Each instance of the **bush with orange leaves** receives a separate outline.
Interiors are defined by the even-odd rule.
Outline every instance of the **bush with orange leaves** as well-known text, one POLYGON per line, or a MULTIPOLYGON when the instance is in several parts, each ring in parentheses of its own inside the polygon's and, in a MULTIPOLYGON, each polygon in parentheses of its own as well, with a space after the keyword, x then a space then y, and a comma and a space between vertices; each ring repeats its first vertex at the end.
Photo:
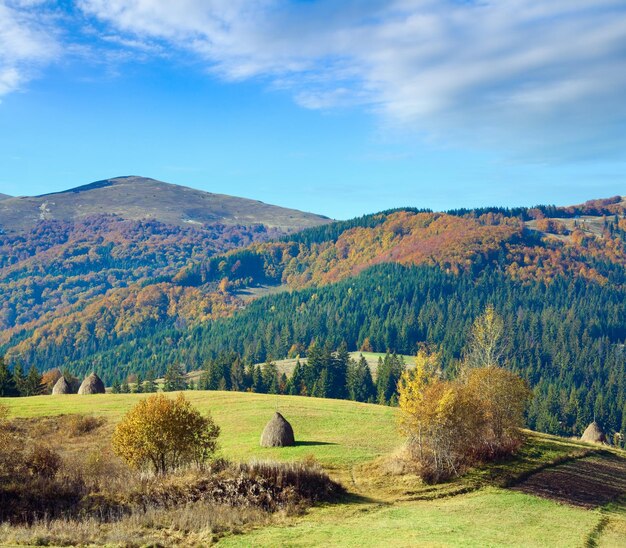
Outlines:
POLYGON ((161 394, 156 394, 141 401, 127 413, 117 426, 113 435, 112 444, 114 452, 134 468, 143 469, 151 467, 156 474, 163 474, 180 467, 194 463, 201 465, 209 459, 215 451, 220 430, 210 416, 203 416, 181 393, 174 401, 161 394))

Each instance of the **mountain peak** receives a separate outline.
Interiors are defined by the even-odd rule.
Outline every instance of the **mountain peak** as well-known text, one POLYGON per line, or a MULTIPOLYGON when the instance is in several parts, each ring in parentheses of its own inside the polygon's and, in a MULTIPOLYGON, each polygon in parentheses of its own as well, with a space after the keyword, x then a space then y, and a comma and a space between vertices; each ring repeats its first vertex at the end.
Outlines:
POLYGON ((169 224, 184 226, 209 224, 242 225, 254 225, 259 224, 287 231, 291 231, 326 223, 330 220, 323 216, 266 204, 260 201, 208 192, 135 175, 100 180, 63 191, 28 197, 2 199, 0 209, 0 225, 4 230, 15 231, 29 230, 40 221, 53 219, 71 221, 94 215, 111 214, 130 220, 156 220, 169 224))

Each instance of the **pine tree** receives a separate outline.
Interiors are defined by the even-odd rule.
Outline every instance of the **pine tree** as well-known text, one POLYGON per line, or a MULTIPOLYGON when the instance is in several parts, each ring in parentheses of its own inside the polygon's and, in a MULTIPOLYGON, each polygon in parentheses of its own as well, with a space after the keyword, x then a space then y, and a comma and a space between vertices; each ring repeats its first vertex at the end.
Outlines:
POLYGON ((288 381, 287 388, 287 392, 291 395, 306 395, 306 389, 304 385, 303 372, 303 368, 299 359, 297 359, 294 370, 291 377, 288 381))
POLYGON ((132 391, 131 390, 128 382, 126 378, 122 383, 120 389, 120 393, 124 394, 128 394, 132 391))
POLYGON ((265 392, 272 394, 278 394, 278 371, 276 366, 274 362, 269 360, 263 365, 262 372, 262 379, 265 392))
POLYGON ((264 384, 260 366, 254 365, 252 373, 252 391, 256 393, 265 393, 266 391, 264 384))
POLYGON ((323 369, 320 375, 314 384, 312 392, 312 397, 327 398, 329 391, 328 374, 328 369, 323 369))
POLYGON ((115 379, 112 385, 112 392, 113 394, 117 394, 121 393, 121 386, 119 380, 115 379))
POLYGON ((328 375, 328 381, 329 387, 328 389, 329 397, 333 398, 344 399, 347 394, 346 390, 348 369, 348 363, 350 359, 346 344, 342 343, 335 356, 331 356, 327 368, 329 372, 328 375))
POLYGON ((347 385, 348 397, 354 401, 367 402, 374 399, 376 394, 376 390, 373 382, 369 366, 362 354, 358 361, 350 360, 349 371, 347 385))
POLYGON ((26 396, 28 389, 25 375, 23 371, 23 367, 19 361, 14 367, 13 374, 13 379, 14 385, 19 396, 26 396))
POLYGON ((42 376, 34 365, 32 364, 26 377, 24 387, 26 396, 32 396, 41 394, 44 388, 42 385, 42 376))
POLYGON ((143 393, 143 377, 141 373, 138 373, 137 376, 135 385, 134 390, 135 393, 143 393))
POLYGON ((8 366, 2 357, 0 357, 0 397, 14 396, 18 395, 17 388, 16 388, 14 379, 12 374, 8 368, 8 366))
POLYGON ((164 377, 164 386, 163 390, 166 392, 187 390, 186 376, 182 365, 172 364, 168 368, 164 377))
POLYGON ((246 387, 244 369, 241 359, 238 354, 232 363, 230 370, 231 383, 231 389, 234 391, 243 391, 246 387))
POLYGON ((158 388, 155 379, 155 374, 152 369, 147 372, 146 377, 143 388, 143 393, 152 393, 157 392, 158 388))

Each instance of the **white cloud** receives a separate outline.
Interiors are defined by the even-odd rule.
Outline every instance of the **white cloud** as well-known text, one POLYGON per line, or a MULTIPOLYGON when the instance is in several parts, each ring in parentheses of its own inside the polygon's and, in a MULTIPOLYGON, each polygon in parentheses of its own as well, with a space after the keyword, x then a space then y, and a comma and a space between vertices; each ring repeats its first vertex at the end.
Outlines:
MULTIPOLYGON (((124 52, 139 58, 165 55, 168 48, 195 54, 215 74, 226 80, 263 79, 272 87, 292 92, 295 101, 306 108, 323 109, 358 105, 378 114, 385 123, 434 139, 493 144, 554 154, 578 154, 583 146, 591 154, 610 154, 609 148, 626 150, 626 5, 621 0, 182 0, 75 0, 87 19, 78 16, 68 27, 86 36, 90 21, 100 21, 94 39, 81 45, 109 59, 128 59, 124 52)), ((0 96, 22 86, 38 67, 59 55, 57 31, 42 14, 57 4, 51 0, 0 0, 0 96)), ((66 52, 78 47, 70 36, 66 52)), ((77 16, 72 8, 63 17, 77 16)))
POLYGON ((165 42, 183 50, 189 50, 206 59, 210 69, 225 79, 267 78, 274 86, 291 90, 297 103, 309 108, 328 108, 352 104, 367 105, 389 123, 436 137, 499 141, 509 138, 535 143, 541 130, 566 146, 601 137, 610 121, 626 121, 626 7, 623 0, 395 0, 289 2, 277 0, 79 0, 80 9, 107 22, 120 33, 165 42))
POLYGON ((51 22, 49 13, 42 0, 0 0, 0 97, 18 89, 31 78, 38 68, 56 58, 59 53, 59 48, 56 37, 55 25, 51 22))

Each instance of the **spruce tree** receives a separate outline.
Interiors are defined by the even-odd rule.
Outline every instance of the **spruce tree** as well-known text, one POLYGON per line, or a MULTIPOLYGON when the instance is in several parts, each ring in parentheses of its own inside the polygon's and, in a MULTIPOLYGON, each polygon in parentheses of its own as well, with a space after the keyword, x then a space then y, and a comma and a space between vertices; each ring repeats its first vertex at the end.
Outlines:
POLYGON ((144 383, 143 390, 144 393, 152 393, 157 392, 158 388, 155 379, 155 373, 151 368, 146 375, 146 379, 144 383))
POLYGON ((297 359, 294 370, 291 376, 288 381, 287 388, 287 392, 291 395, 306 395, 306 389, 304 386, 303 372, 303 368, 299 359, 297 359))
POLYGON ((8 367, 3 357, 0 357, 0 397, 4 397, 17 396, 18 394, 17 390, 13 376, 8 367))
POLYGON ((135 393, 143 393, 143 377, 141 373, 138 373, 137 376, 135 385, 134 390, 135 393))
POLYGON ((14 367, 13 374, 13 379, 14 385, 19 396, 26 396, 28 391, 26 377, 23 371, 23 367, 19 361, 14 367))
POLYGON ((31 366, 25 380, 25 396, 32 396, 41 394, 44 388, 42 385, 42 377, 35 365, 31 365, 31 366))
POLYGON ((187 390, 186 376, 182 365, 176 364, 171 364, 168 368, 164 377, 164 386, 163 390, 166 392, 187 390))
POLYGON ((349 371, 347 386, 349 399, 362 402, 367 402, 374 399, 376 391, 372 378, 369 366, 362 354, 358 361, 350 360, 349 371))

